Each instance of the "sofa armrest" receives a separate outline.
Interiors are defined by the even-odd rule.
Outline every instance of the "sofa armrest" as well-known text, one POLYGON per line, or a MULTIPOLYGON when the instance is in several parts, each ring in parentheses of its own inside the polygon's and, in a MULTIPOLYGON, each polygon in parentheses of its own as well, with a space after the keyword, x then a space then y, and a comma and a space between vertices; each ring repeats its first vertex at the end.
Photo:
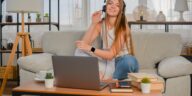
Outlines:
POLYGON ((46 53, 42 53, 40 54, 35 54, 23 57, 20 57, 17 61, 17 62, 19 65, 19 67, 25 70, 26 70, 37 73, 38 72, 42 70, 48 70, 52 69, 52 54, 46 53))
POLYGON ((181 56, 173 56, 175 57, 170 57, 166 58, 159 63, 158 70, 159 75, 160 75, 165 78, 168 78, 180 76, 187 75, 192 73, 192 63, 188 60, 181 56))

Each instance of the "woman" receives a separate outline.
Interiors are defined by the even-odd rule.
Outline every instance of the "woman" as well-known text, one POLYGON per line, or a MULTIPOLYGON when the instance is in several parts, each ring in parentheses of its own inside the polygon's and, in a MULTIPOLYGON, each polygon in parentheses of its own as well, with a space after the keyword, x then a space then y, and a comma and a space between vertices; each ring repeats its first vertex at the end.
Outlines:
POLYGON ((91 52, 95 55, 106 60, 110 60, 115 59, 115 71, 113 74, 113 79, 117 79, 119 80, 126 79, 127 77, 127 73, 134 72, 138 72, 138 65, 137 61, 134 56, 133 58, 134 52, 132 45, 132 42, 131 35, 127 22, 125 15, 125 4, 123 0, 107 0, 105 13, 106 11, 106 18, 102 19, 101 17, 102 13, 102 11, 98 11, 93 14, 92 17, 92 22, 88 30, 81 41, 77 41, 76 44, 77 48, 78 48, 87 53, 91 52), (103 44, 103 48, 108 50, 97 49, 91 46, 92 43, 98 36, 102 36, 103 44))

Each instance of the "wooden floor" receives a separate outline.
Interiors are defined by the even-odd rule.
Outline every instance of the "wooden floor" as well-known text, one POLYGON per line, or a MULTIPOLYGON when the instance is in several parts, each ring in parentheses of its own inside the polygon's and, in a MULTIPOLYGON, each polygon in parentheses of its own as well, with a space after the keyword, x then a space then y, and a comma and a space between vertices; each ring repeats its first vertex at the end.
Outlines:
POLYGON ((13 88, 17 87, 17 82, 15 81, 8 81, 6 87, 4 91, 3 96, 11 96, 11 93, 13 88))

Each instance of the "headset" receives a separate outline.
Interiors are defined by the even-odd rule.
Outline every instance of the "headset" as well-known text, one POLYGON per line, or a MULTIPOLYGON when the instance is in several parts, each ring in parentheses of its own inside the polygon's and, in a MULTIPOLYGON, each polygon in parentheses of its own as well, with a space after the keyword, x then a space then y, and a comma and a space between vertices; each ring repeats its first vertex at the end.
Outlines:
MULTIPOLYGON (((104 6, 103 4, 102 12, 106 12, 106 0, 104 0, 104 6)), ((123 1, 123 10, 122 10, 124 14, 126 8, 126 4, 125 4, 124 0, 123 1)))

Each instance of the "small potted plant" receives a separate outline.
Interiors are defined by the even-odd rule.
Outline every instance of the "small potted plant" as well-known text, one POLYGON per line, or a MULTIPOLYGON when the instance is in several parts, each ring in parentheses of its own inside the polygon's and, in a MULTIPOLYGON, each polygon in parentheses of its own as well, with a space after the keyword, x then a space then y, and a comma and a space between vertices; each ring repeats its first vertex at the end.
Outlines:
POLYGON ((46 73, 45 82, 45 87, 48 88, 52 88, 54 84, 54 78, 52 73, 46 73))
POLYGON ((37 13, 36 16, 36 22, 41 22, 41 18, 40 15, 41 17, 40 13, 37 13))
POLYGON ((142 93, 150 93, 151 86, 151 82, 149 78, 146 77, 142 79, 141 82, 141 87, 142 93))
POLYGON ((47 13, 46 12, 43 18, 44 23, 45 22, 49 22, 49 14, 47 13))

